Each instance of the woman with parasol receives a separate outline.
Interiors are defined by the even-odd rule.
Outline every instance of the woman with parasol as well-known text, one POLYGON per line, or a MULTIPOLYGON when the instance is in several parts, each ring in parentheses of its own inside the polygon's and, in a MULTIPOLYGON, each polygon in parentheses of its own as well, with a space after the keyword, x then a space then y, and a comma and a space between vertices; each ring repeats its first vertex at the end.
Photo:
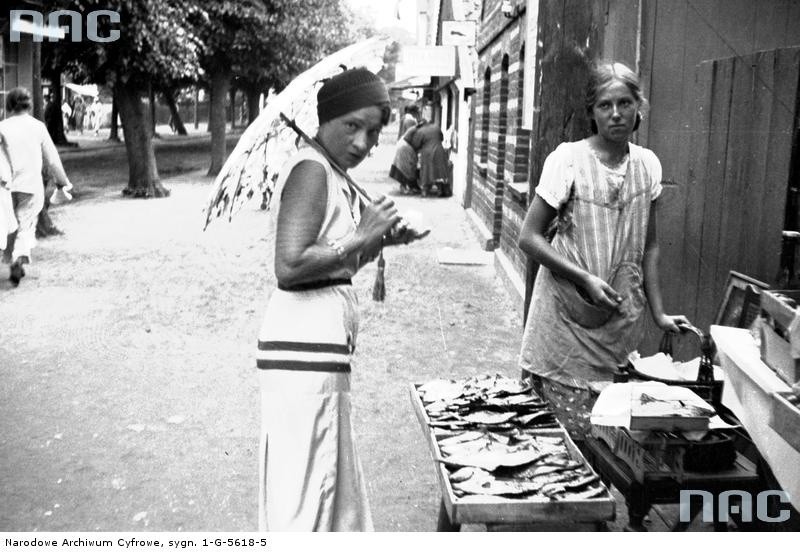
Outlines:
POLYGON ((376 144, 390 113, 388 93, 382 81, 367 69, 351 69, 329 79, 317 92, 318 131, 312 144, 305 144, 282 168, 276 182, 280 200, 275 243, 275 270, 279 286, 271 295, 259 334, 257 363, 260 378, 262 418, 260 468, 259 525, 260 530, 325 531, 363 531, 373 529, 363 476, 353 440, 350 416, 350 363, 355 348, 358 323, 357 299, 350 280, 363 265, 376 257, 382 246, 410 242, 423 236, 403 223, 393 202, 385 197, 368 203, 351 185, 345 172, 361 163, 376 144))

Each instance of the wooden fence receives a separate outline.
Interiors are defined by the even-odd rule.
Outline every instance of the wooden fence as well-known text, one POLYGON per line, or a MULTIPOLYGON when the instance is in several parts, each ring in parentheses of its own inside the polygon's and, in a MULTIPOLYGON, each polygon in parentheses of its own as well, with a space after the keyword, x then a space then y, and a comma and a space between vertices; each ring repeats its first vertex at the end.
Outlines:
POLYGON ((791 183, 792 166, 797 164, 798 86, 800 79, 800 47, 762 51, 751 55, 706 61, 697 66, 689 176, 686 193, 681 268, 662 267, 662 278, 677 276, 681 285, 681 309, 697 325, 704 328, 711 324, 723 295, 729 271, 735 270, 771 284, 777 281, 780 272, 781 236, 787 220, 785 212, 790 187, 797 187, 800 183, 791 183))

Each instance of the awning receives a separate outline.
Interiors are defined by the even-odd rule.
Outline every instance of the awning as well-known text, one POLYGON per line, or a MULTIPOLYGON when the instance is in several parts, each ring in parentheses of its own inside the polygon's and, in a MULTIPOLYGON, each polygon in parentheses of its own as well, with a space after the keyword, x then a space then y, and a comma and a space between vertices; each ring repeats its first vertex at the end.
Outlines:
POLYGON ((96 84, 92 84, 82 85, 71 83, 66 83, 65 86, 74 92, 80 95, 84 96, 88 96, 95 97, 99 96, 99 92, 98 88, 96 84))
POLYGON ((420 76, 412 77, 414 76, 395 81, 392 83, 388 84, 388 88, 397 90, 400 89, 409 89, 418 88, 422 89, 431 88, 431 76, 420 76))

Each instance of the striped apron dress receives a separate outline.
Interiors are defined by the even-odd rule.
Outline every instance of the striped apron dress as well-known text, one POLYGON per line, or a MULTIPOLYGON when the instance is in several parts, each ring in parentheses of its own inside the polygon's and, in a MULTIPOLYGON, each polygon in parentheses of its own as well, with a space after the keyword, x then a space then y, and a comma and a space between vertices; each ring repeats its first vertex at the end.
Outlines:
MULTIPOLYGON (((358 270, 355 260, 353 265, 339 268, 327 275, 324 282, 288 289, 275 289, 270 297, 258 338, 257 364, 261 391, 261 428, 259 462, 259 531, 372 531, 372 522, 365 484, 353 437, 351 421, 350 372, 358 327, 358 302, 348 279, 358 270)), ((358 200, 352 195, 344 178, 333 170, 324 158, 310 147, 304 147, 282 168, 277 190, 281 189, 292 168, 302 160, 318 161, 326 170, 328 189, 326 214, 317 239, 322 243, 347 239, 355 230, 359 217, 358 200)))
POLYGON ((559 210, 558 230, 552 242, 554 249, 573 263, 608 282, 623 298, 618 312, 612 313, 599 309, 587 301, 573 283, 554 274, 545 267, 540 267, 536 278, 519 359, 524 376, 530 376, 538 390, 552 403, 562 424, 578 439, 589 429, 589 414, 599 391, 612 380, 617 368, 638 345, 643 335, 643 316, 647 304, 643 286, 642 263, 651 203, 661 192, 661 167, 657 157, 649 150, 630 143, 628 157, 617 167, 608 167, 601 163, 584 139, 579 142, 561 144, 547 159, 536 192, 550 205, 559 210))

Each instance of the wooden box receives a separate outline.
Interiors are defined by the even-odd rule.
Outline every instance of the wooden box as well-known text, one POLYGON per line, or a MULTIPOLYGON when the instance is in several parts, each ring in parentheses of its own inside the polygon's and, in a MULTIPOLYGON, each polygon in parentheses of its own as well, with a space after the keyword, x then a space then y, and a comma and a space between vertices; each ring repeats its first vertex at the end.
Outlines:
MULTIPOLYGON (((474 523, 489 524, 519 524, 539 522, 558 522, 566 520, 579 523, 605 522, 614 520, 616 515, 615 502, 609 491, 600 497, 580 500, 518 499, 486 496, 470 495, 459 497, 454 493, 437 439, 430 425, 430 420, 417 390, 418 384, 410 384, 410 397, 416 415, 421 426, 433 458, 438 480, 442 495, 442 503, 452 524, 474 523)), ((574 459, 582 461, 594 473, 593 469, 568 435, 564 428, 537 430, 542 436, 563 437, 570 453, 574 459)))
POLYGON ((678 403, 696 407, 703 411, 713 413, 713 408, 690 389, 679 386, 663 386, 653 387, 651 392, 648 388, 652 385, 645 384, 632 384, 630 429, 634 431, 659 430, 664 431, 708 431, 710 414, 700 414, 692 415, 674 412, 678 403), (652 393, 655 397, 645 403, 645 396, 652 393))
POLYGON ((774 328, 765 323, 761 327, 761 357, 762 361, 775 371, 778 376, 786 382, 791 385, 800 380, 800 358, 792 353, 791 343, 778 334, 774 328))
POLYGON ((769 426, 785 440, 790 445, 795 449, 800 451, 800 407, 793 403, 788 399, 794 395, 790 393, 777 392, 772 394, 773 401, 770 412, 769 426))
POLYGON ((768 314, 781 329, 787 329, 798 314, 798 309, 790 307, 781 298, 781 296, 791 299, 800 304, 800 290, 763 290, 761 293, 760 302, 761 310, 768 314))

